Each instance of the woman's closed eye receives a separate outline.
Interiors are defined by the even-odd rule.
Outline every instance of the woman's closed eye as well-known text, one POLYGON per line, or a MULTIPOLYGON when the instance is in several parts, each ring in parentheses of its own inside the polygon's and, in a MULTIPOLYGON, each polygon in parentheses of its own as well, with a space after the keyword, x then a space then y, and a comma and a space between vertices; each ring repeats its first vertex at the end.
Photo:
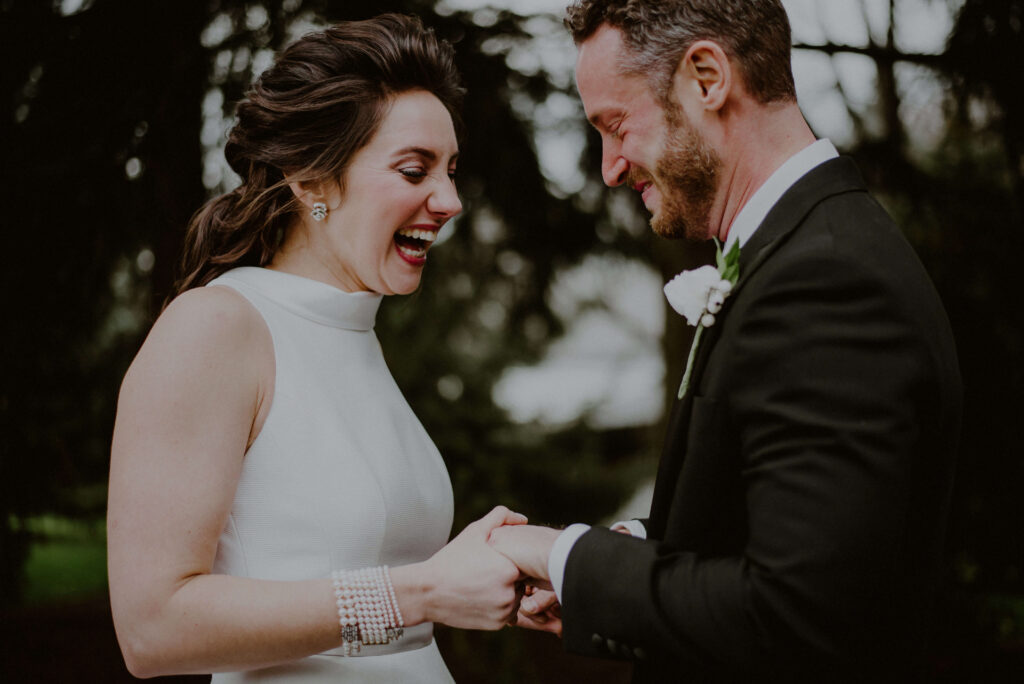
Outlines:
MULTIPOLYGON (((430 175, 429 172, 421 167, 406 167, 398 169, 399 171, 408 181, 415 183, 419 183, 430 175)), ((456 177, 456 169, 449 169, 447 172, 447 176, 450 180, 454 181, 456 177)))
POLYGON ((426 170, 421 167, 406 167, 398 169, 400 173, 412 182, 418 182, 426 178, 428 174, 426 170))

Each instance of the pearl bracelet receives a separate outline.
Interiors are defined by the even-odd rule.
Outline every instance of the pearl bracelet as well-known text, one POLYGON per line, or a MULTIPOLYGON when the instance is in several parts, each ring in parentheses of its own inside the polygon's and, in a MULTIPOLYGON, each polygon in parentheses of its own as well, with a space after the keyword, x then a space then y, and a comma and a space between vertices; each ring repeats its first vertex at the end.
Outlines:
POLYGON ((343 655, 350 656, 358 654, 362 645, 382 645, 402 637, 404 633, 404 624, 387 566, 332 572, 332 580, 341 631, 343 655))
POLYGON ((388 566, 384 565, 381 569, 381 574, 383 578, 388 599, 389 606, 391 610, 392 621, 395 626, 396 638, 401 638, 404 633, 404 621, 399 608, 388 566))
POLYGON ((355 604, 355 595, 344 571, 336 571, 332 573, 332 578, 341 631, 343 653, 346 657, 354 655, 360 651, 358 621, 355 604))

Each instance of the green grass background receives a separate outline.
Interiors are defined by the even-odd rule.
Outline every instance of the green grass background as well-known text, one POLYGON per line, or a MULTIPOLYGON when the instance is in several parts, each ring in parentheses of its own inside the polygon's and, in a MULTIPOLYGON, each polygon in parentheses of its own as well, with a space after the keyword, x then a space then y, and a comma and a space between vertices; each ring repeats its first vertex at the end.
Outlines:
POLYGON ((79 521, 55 516, 42 516, 25 521, 34 538, 24 570, 26 584, 25 601, 28 605, 98 596, 107 593, 106 546, 104 520, 79 521))

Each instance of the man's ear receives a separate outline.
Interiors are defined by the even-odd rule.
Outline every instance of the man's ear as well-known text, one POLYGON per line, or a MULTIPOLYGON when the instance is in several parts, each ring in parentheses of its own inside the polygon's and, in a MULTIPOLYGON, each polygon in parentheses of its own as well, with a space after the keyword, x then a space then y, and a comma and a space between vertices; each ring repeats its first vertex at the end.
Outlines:
POLYGON ((673 77, 673 86, 678 96, 696 100, 699 106, 706 110, 713 111, 720 110, 725 104, 732 90, 734 79, 733 67, 724 51, 719 44, 709 40, 700 40, 691 45, 677 67, 673 77))

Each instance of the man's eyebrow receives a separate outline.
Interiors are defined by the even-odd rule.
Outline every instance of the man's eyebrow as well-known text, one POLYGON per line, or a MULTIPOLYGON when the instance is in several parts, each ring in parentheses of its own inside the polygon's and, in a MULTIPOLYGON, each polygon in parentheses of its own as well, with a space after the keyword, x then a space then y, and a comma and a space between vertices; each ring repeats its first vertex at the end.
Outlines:
POLYGON ((589 117, 588 120, 595 129, 602 130, 607 130, 607 124, 603 123, 604 122, 615 117, 617 113, 613 112, 602 111, 594 114, 589 117))

